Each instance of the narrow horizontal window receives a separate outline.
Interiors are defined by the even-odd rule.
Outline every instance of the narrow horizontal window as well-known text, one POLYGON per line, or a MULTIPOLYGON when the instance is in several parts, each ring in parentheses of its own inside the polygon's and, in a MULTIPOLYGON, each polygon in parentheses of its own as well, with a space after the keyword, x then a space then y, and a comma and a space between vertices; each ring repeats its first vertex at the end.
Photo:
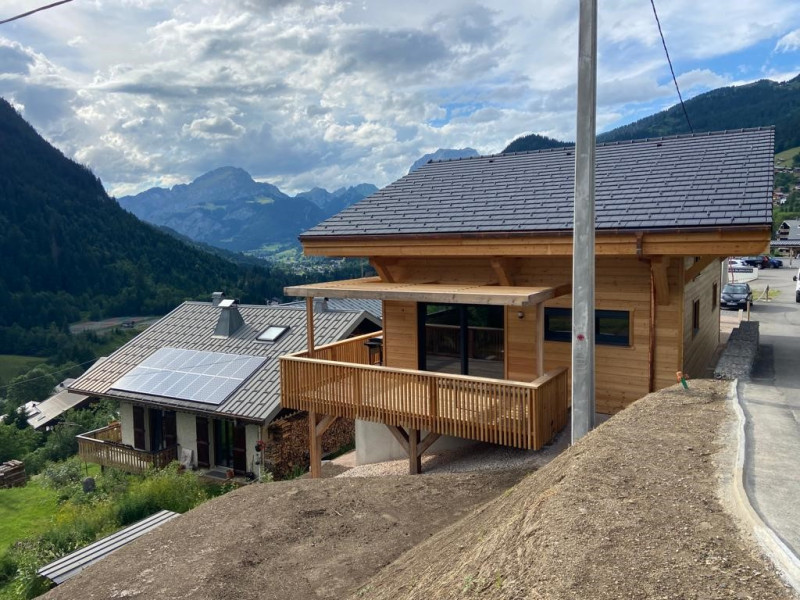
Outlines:
MULTIPOLYGON (((630 311, 595 310, 595 344, 600 345, 630 346, 630 311)), ((559 341, 570 342, 572 335, 572 310, 567 308, 545 308, 544 338, 548 341, 559 341)))
POLYGON ((276 342, 289 330, 289 326, 269 326, 256 338, 258 341, 271 342, 276 342))

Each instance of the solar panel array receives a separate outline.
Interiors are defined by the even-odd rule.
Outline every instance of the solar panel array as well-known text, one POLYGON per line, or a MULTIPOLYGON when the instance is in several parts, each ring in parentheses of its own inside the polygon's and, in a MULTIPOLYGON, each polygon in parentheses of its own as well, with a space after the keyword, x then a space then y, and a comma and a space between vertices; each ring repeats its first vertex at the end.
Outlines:
POLYGON ((219 405, 224 401, 264 363, 263 357, 169 348, 161 348, 113 384, 110 389, 178 399, 214 405, 219 405))

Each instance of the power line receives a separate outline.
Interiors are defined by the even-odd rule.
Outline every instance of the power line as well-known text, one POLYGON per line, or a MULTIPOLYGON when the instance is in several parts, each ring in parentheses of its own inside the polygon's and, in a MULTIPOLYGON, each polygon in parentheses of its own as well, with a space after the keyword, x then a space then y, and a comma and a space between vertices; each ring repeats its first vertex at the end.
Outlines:
MULTIPOLYGON (((16 387, 20 385, 24 385, 30 382, 45 378, 60 373, 73 369, 77 366, 84 366, 96 362, 98 359, 91 359, 91 360, 50 372, 50 373, 34 377, 27 380, 0 386, 0 390, 7 390, 13 387, 16 387)), ((37 367, 33 367, 32 371, 37 367)))
POLYGON ((678 84, 670 57, 668 51, 659 18, 655 7, 654 0, 650 0, 652 6, 658 29, 672 76, 673 81, 677 92, 684 115, 691 133, 694 133, 693 128, 688 115, 678 84))
POLYGON ((35 13, 49 9, 72 1, 73 0, 59 0, 59 1, 40 7, 18 15, 4 20, 0 20, 0 25, 23 18, 31 15, 35 13))

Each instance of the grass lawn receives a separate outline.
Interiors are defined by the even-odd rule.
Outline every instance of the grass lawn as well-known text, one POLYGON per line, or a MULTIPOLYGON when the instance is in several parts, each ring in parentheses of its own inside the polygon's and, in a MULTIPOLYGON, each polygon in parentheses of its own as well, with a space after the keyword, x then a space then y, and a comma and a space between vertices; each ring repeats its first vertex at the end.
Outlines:
POLYGON ((13 378, 33 368, 37 365, 46 362, 46 358, 16 355, 0 355, 0 381, 8 382, 13 378))
POLYGON ((0 489, 0 555, 13 544, 20 539, 42 532, 49 528, 51 523, 51 516, 56 512, 58 505, 56 492, 42 487, 34 480, 30 480, 25 487, 5 489, 0 489))
POLYGON ((800 152, 800 147, 795 147, 776 154, 775 157, 776 166, 784 166, 788 167, 792 165, 792 161, 794 156, 800 152))

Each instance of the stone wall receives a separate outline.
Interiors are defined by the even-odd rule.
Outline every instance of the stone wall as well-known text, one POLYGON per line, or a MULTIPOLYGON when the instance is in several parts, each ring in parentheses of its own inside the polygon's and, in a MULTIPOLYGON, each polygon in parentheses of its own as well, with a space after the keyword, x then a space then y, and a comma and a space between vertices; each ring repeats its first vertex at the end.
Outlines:
POLYGON ((759 337, 759 321, 743 321, 731 333, 726 346, 719 359, 714 372, 714 377, 718 379, 749 379, 758 353, 759 337))
MULTIPOLYGON (((298 412, 281 419, 277 419, 268 425, 265 437, 264 462, 265 468, 271 471, 276 479, 283 479, 290 475, 298 469, 307 470, 309 466, 309 435, 308 415, 304 412, 298 412)), ((322 445, 323 455, 334 452, 346 446, 354 444, 355 434, 353 420, 338 418, 323 435, 322 445)))

